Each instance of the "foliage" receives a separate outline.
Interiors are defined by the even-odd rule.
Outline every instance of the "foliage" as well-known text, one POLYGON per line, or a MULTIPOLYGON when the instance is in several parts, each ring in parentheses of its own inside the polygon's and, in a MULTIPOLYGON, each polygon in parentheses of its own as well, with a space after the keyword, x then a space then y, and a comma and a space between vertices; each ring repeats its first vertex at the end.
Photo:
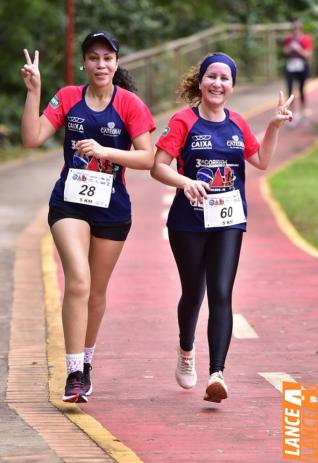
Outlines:
MULTIPOLYGON (((243 23, 247 25, 259 22, 271 22, 274 17, 276 22, 290 20, 295 14, 299 14, 305 19, 307 29, 315 33, 315 22, 318 18, 318 9, 315 0, 290 0, 286 2, 251 0, 170 0, 124 0, 120 2, 113 0, 74 0, 75 16, 75 81, 81 83, 84 77, 79 68, 81 64, 80 44, 87 33, 94 29, 102 28, 110 31, 120 40, 122 56, 132 52, 161 44, 166 41, 190 35, 209 27, 224 23, 243 23)), ((28 48, 32 54, 36 48, 40 50, 40 67, 42 78, 42 110, 58 88, 64 84, 65 60, 66 0, 5 0, 0 3, 0 30, 1 64, 2 72, 0 76, 0 145, 2 139, 1 126, 10 131, 9 142, 16 143, 19 139, 19 130, 21 115, 25 97, 25 88, 19 71, 24 63, 23 48, 28 48)), ((260 50, 247 33, 245 45, 240 50, 242 63, 250 61, 260 50)))
POLYGON ((26 92, 20 71, 24 63, 23 49, 28 48, 32 54, 36 48, 40 50, 40 61, 44 83, 43 90, 43 102, 48 100, 58 87, 63 84, 64 70, 64 41, 65 19, 63 8, 64 0, 18 0, 0 2, 0 36, 1 58, 0 88, 2 89, 0 96, 0 124, 3 124, 10 130, 12 142, 18 141, 21 116, 26 92))
POLYGON ((246 24, 290 21, 297 16, 303 16, 306 11, 312 10, 313 2, 310 0, 290 0, 287 2, 282 2, 275 0, 266 0, 265 2, 260 0, 215 0, 214 3, 217 11, 223 11, 225 21, 242 23, 246 24))

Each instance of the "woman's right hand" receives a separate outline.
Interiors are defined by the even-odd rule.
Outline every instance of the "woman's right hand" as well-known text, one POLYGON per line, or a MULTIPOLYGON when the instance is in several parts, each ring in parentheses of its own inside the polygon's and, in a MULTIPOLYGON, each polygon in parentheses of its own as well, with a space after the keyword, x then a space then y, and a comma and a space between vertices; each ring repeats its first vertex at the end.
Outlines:
POLYGON ((207 198, 207 194, 210 190, 210 188, 209 184, 203 181, 197 180, 195 180, 188 178, 184 184, 183 185, 184 194, 191 203, 193 203, 197 201, 202 204, 203 200, 207 198))
POLYGON ((21 70, 22 75, 26 86, 29 91, 33 91, 39 89, 41 85, 40 73, 39 68, 39 53, 37 49, 35 52, 34 59, 33 63, 30 57, 28 50, 24 48, 24 52, 26 63, 21 70))

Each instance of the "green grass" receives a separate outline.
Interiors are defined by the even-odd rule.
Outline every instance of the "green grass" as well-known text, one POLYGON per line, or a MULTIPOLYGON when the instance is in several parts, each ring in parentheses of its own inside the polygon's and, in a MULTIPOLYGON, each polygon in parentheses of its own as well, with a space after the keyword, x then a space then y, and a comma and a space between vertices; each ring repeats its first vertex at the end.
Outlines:
POLYGON ((291 222, 304 239, 318 249, 318 148, 316 147, 305 156, 299 159, 270 177, 270 186, 274 197, 281 205, 291 222))

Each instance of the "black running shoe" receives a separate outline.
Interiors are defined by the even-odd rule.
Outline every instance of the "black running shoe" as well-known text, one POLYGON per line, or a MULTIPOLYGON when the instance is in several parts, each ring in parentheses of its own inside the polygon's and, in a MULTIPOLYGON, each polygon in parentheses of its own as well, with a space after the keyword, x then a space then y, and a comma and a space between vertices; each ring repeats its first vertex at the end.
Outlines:
POLYGON ((90 372, 92 369, 92 367, 90 363, 84 363, 83 380, 84 380, 83 385, 83 386, 86 396, 88 396, 92 393, 93 389, 91 380, 90 376, 90 372))
POLYGON ((85 393, 84 386, 84 374, 80 371, 76 371, 69 374, 67 378, 65 389, 65 393, 63 397, 63 401, 68 402, 87 402, 88 400, 85 393))

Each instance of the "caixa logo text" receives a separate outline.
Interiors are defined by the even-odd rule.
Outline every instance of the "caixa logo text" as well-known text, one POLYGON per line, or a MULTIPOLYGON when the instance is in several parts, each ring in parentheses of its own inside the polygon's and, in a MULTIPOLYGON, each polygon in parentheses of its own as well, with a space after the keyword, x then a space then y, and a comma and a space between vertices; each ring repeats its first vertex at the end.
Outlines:
POLYGON ((86 120, 83 118, 72 116, 68 116, 68 124, 67 126, 69 131, 75 131, 80 133, 84 133, 84 129, 83 122, 86 120))

